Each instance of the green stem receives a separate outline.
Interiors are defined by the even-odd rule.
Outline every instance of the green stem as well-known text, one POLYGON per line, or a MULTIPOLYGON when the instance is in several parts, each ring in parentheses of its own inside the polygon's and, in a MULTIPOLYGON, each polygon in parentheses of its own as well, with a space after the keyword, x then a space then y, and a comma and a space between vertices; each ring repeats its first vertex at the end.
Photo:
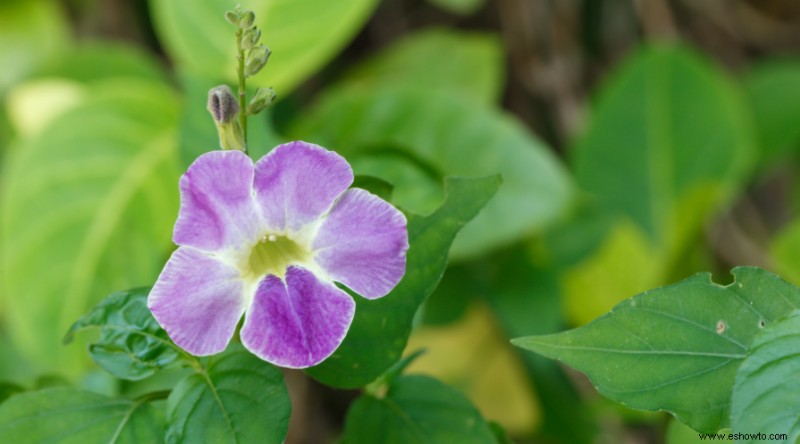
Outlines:
POLYGON ((238 93, 240 109, 239 119, 243 134, 245 149, 245 153, 247 153, 247 122, 246 99, 246 83, 244 71, 245 61, 244 49, 242 47, 242 39, 243 31, 239 28, 236 33, 237 56, 238 64, 237 70, 238 78, 238 93))

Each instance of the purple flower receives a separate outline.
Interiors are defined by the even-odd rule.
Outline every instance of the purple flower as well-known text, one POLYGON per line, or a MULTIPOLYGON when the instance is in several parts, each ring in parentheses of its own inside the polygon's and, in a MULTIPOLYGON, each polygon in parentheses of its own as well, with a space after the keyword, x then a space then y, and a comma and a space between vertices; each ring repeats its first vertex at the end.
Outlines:
POLYGON ((311 367, 329 357, 344 339, 354 316, 355 300, 333 283, 340 282, 369 300, 381 297, 391 291, 404 274, 408 244, 405 215, 383 200, 361 189, 348 189, 354 178, 348 163, 336 153, 306 142, 293 142, 279 146, 255 163, 240 151, 213 151, 200 156, 180 179, 181 205, 172 240, 179 246, 168 261, 148 297, 148 307, 176 344, 194 355, 211 355, 225 350, 243 313, 246 317, 240 332, 241 342, 258 357, 279 366, 297 368, 311 367))

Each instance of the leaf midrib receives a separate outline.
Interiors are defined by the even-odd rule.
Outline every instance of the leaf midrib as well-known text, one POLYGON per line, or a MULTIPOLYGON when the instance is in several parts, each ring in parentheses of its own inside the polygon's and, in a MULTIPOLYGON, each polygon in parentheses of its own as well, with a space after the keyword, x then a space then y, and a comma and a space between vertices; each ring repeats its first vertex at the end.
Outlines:
POLYGON ((92 278, 92 272, 97 269, 102 253, 129 204, 141 187, 142 183, 150 177, 152 172, 174 153, 170 148, 168 142, 173 136, 173 130, 169 129, 160 133, 136 155, 98 207, 94 217, 90 222, 84 239, 77 251, 76 258, 73 264, 70 282, 64 299, 72 302, 62 310, 58 325, 69 325, 72 319, 78 317, 86 305, 89 297, 88 288, 92 278))

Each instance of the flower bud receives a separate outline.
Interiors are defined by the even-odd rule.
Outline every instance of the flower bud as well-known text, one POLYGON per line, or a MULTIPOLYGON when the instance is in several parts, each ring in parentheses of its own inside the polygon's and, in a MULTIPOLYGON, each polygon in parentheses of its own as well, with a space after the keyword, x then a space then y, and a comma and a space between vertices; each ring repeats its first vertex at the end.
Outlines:
POLYGON ((261 31, 256 27, 254 27, 245 31, 242 37, 242 48, 246 50, 252 49, 256 47, 261 36, 261 31))
POLYGON ((248 77, 256 74, 265 66, 271 52, 265 45, 260 45, 249 51, 244 69, 244 74, 248 77))
POLYGON ((218 132, 220 147, 228 150, 232 149, 246 151, 246 145, 242 128, 237 118, 241 109, 230 87, 226 85, 220 85, 210 90, 208 96, 208 103, 207 107, 215 123, 218 132))
POLYGON ((234 11, 226 11, 225 14, 225 20, 227 20, 231 25, 235 26, 239 26, 239 19, 240 15, 238 10, 234 11))
POLYGON ((259 113, 270 106, 276 100, 276 92, 271 88, 258 88, 255 94, 251 100, 247 108, 247 113, 250 115, 254 115, 259 113))
POLYGON ((220 85, 210 90, 208 96, 208 103, 207 107, 212 116, 217 123, 227 123, 235 119, 240 111, 240 107, 230 87, 226 85, 220 85))
POLYGON ((248 29, 253 26, 255 18, 254 12, 249 10, 241 12, 237 26, 241 29, 248 29))

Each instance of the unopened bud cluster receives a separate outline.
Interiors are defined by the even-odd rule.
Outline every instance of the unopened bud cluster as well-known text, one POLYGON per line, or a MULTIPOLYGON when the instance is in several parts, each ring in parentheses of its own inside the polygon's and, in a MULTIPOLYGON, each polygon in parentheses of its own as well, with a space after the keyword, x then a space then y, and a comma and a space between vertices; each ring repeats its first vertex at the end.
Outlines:
POLYGON ((237 35, 240 39, 240 43, 241 47, 244 51, 245 62, 244 63, 244 73, 247 78, 258 73, 266 64, 271 52, 267 47, 259 43, 261 32, 254 24, 255 20, 255 16, 253 12, 248 10, 243 11, 238 8, 233 11, 228 11, 225 16, 227 20, 238 28, 237 35))

